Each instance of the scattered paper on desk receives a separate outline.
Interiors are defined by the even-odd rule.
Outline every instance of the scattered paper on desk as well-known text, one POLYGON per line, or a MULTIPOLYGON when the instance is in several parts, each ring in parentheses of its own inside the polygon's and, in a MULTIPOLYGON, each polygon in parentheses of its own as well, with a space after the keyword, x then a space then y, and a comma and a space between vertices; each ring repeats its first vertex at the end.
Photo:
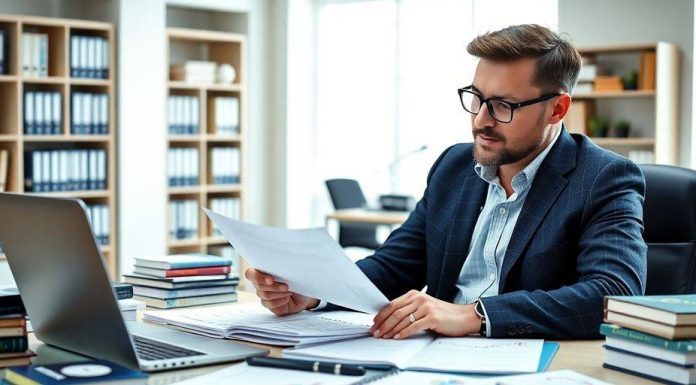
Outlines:
POLYGON ((344 376, 295 370, 290 370, 252 366, 251 367, 244 363, 232 366, 207 374, 176 383, 178 385, 196 385, 205 384, 228 385, 348 385, 360 380, 363 377, 351 376, 344 376))
POLYGON ((292 230, 254 225, 228 218, 205 209, 206 213, 242 257, 254 267, 276 277, 279 281, 288 283, 290 290, 310 297, 322 299, 347 308, 369 313, 377 313, 390 302, 350 259, 335 240, 322 228, 292 230))
POLYGON ((409 363, 409 368, 416 370, 435 370, 445 372, 487 373, 533 373, 537 371, 544 341, 540 339, 496 339, 464 337, 460 338, 452 338, 440 337, 418 353, 409 363))
POLYGON ((483 378, 469 377, 450 374, 403 371, 371 383, 375 385, 421 385, 425 384, 430 385, 611 385, 607 383, 578 373, 570 370, 561 370, 552 372, 534 374, 483 378))
POLYGON ((404 371, 391 375, 387 376, 377 381, 371 382, 370 385, 477 385, 481 384, 479 380, 471 377, 467 377, 463 375, 432 373, 404 371))
POLYGON ((546 385, 612 385, 610 384, 584 375, 571 370, 561 370, 557 371, 534 374, 490 378, 485 382, 477 383, 477 385, 537 385, 541 384, 546 385))
POLYGON ((203 308, 145 312, 143 316, 144 321, 174 326, 182 330, 217 338, 227 338, 244 340, 259 343, 283 346, 303 346, 352 338, 367 336, 372 323, 372 315, 349 311, 317 312, 307 311, 280 317, 275 315, 258 303, 248 303, 246 304, 222 305, 203 308))

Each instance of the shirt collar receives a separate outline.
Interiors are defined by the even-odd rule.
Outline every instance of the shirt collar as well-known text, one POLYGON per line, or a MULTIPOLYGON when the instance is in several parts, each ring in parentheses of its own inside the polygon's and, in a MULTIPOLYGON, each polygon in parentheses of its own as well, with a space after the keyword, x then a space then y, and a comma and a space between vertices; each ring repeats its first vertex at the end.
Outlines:
MULTIPOLYGON (((557 132, 552 140, 546 148, 539 154, 518 174, 512 179, 514 180, 522 175, 526 180, 527 184, 531 183, 535 176, 540 166, 560 136, 563 129, 562 126, 557 132)), ((498 175, 497 177, 498 166, 490 167, 484 166, 477 162, 474 167, 476 173, 484 180, 489 183, 498 183, 498 175)))

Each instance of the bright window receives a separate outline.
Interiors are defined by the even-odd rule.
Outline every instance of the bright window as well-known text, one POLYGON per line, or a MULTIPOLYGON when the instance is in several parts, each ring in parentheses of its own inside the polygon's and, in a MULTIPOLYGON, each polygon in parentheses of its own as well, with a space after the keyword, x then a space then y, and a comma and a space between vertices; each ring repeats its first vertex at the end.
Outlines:
POLYGON ((477 34, 514 24, 535 23, 557 30, 557 0, 334 0, 318 1, 316 60, 316 174, 318 179, 313 196, 317 206, 315 222, 322 223, 320 215, 332 209, 322 181, 338 177, 359 179, 369 198, 375 198, 377 194, 392 192, 409 194, 421 198, 429 168, 442 150, 455 143, 471 141, 470 117, 461 108, 455 89, 470 84, 477 60, 466 53, 466 44, 477 34))

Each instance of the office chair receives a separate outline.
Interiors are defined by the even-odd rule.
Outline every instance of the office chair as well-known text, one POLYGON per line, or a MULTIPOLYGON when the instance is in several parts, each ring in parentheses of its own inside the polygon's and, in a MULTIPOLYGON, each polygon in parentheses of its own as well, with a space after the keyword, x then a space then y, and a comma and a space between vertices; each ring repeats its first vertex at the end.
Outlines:
MULTIPOLYGON (((331 179, 326 181, 326 185, 330 195, 335 210, 357 208, 367 208, 367 203, 364 194, 358 182, 352 179, 331 179)), ((343 247, 361 247, 369 249, 377 249, 381 244, 377 239, 377 225, 368 224, 346 223, 339 223, 339 244, 343 247)))
POLYGON ((645 228, 643 236, 648 246, 648 264, 646 294, 654 295, 663 294, 689 294, 696 293, 696 279, 695 275, 696 263, 696 171, 679 167, 659 165, 640 165, 646 180, 646 196, 644 204, 644 220, 645 228))

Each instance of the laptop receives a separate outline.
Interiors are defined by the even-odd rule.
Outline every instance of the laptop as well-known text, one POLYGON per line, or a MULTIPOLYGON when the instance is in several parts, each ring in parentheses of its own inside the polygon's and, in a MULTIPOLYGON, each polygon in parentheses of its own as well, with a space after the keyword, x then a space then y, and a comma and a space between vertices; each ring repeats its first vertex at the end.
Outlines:
POLYGON ((47 344, 95 358, 107 359, 129 367, 149 372, 239 360, 252 356, 268 355, 268 350, 248 346, 235 342, 200 336, 140 322, 124 322, 101 254, 89 224, 85 205, 80 199, 54 198, 6 193, 0 193, 0 240, 37 338, 47 344))

